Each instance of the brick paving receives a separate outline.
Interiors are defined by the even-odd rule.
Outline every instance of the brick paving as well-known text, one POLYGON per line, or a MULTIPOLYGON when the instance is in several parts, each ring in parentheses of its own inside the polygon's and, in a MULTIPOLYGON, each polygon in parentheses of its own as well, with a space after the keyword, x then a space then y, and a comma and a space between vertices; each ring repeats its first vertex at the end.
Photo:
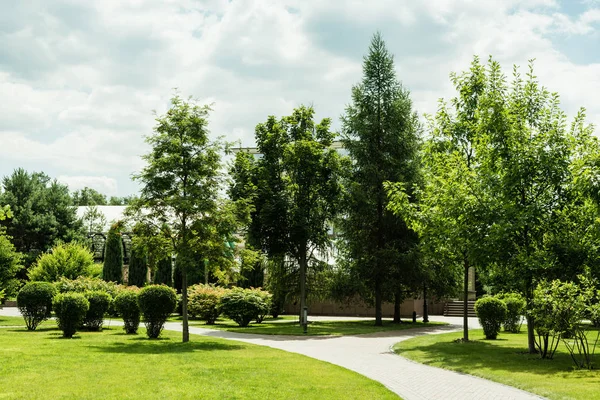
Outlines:
MULTIPOLYGON (((300 354, 341 366, 359 373, 381 383, 404 399, 409 400, 478 400, 511 399, 520 400, 542 398, 515 388, 468 375, 419 364, 392 353, 391 348, 395 343, 423 334, 437 334, 461 329, 462 318, 431 316, 432 320, 448 322, 452 325, 424 330, 420 329, 364 335, 339 337, 259 335, 238 333, 190 327, 190 333, 206 336, 240 341, 270 347, 300 354)), ((166 323, 165 330, 181 331, 181 323, 166 323)), ((15 308, 0 309, 0 315, 19 315, 15 308)), ((478 328, 477 320, 470 317, 469 322, 470 328, 478 328)), ((329 319, 324 316, 317 319, 329 319)), ((317 316, 308 319, 316 320, 317 316)))

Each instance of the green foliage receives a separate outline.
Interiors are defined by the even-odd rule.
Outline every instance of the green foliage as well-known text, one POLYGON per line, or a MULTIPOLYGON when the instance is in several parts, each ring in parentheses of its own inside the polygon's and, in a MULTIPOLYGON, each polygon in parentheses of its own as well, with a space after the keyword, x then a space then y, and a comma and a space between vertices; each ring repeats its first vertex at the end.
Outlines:
POLYGON ((17 278, 17 273, 23 268, 22 261, 22 255, 18 252, 16 250, 9 237, 3 234, 0 227, 0 290, 4 291, 7 296, 14 296, 18 290, 19 282, 17 278))
POLYGON ((146 327, 146 333, 149 338, 158 338, 168 317, 175 310, 177 303, 176 291, 164 285, 149 285, 140 290, 138 298, 138 302, 146 327))
POLYGON ((258 290, 254 289, 233 288, 221 297, 221 308, 224 315, 237 323, 241 327, 247 326, 251 321, 259 318, 259 315, 263 315, 269 313, 270 305, 266 302, 267 297, 258 290))
POLYGON ((129 259, 128 274, 128 285, 131 285, 139 287, 143 287, 146 283, 147 273, 148 267, 147 269, 146 257, 143 249, 139 249, 133 248, 129 259))
POLYGON ((393 58, 379 33, 372 38, 368 54, 364 57, 362 81, 352 88, 352 101, 342 118, 343 143, 352 161, 345 187, 345 196, 340 227, 342 240, 339 244, 341 256, 347 260, 346 267, 355 270, 348 274, 356 276, 365 287, 356 293, 368 301, 374 299, 376 324, 382 325, 382 301, 391 299, 403 291, 412 291, 420 280, 414 279, 420 267, 416 254, 418 239, 416 233, 408 227, 404 220, 387 209, 388 199, 383 185, 387 181, 404 183, 410 189, 419 183, 420 160, 418 154, 421 128, 416 114, 413 110, 409 92, 404 88, 396 77, 393 58))
POLYGON ((173 285, 172 273, 173 275, 172 266, 172 261, 170 256, 161 259, 158 261, 157 266, 156 272, 154 276, 154 284, 163 284, 169 286, 173 285))
POLYGON ((260 287, 264 286, 265 276, 265 272, 264 259, 259 252, 251 249, 249 245, 240 252, 241 265, 240 266, 240 281, 238 286, 246 288, 253 287, 260 287))
POLYGON ((133 178, 141 184, 140 198, 130 206, 130 213, 135 221, 147 223, 169 219, 173 222, 168 233, 178 265, 182 269, 183 315, 183 341, 187 342, 189 338, 187 315, 187 271, 198 266, 193 264, 194 252, 208 253, 207 249, 214 250, 219 254, 223 254, 225 237, 215 238, 221 231, 218 195, 222 182, 220 153, 224 146, 220 139, 212 142, 209 137, 208 122, 210 107, 197 105, 191 98, 187 101, 176 95, 171 100, 171 106, 165 115, 157 116, 154 132, 145 139, 151 148, 150 152, 142 157, 147 164, 142 171, 133 178))
POLYGON ((122 317, 124 321, 124 329, 127 334, 133 334, 137 333, 140 321, 140 308, 138 302, 138 290, 128 289, 120 292, 114 299, 114 307, 118 315, 122 317))
POLYGON ((107 222, 105 215, 95 206, 88 206, 85 211, 81 219, 85 231, 89 234, 93 233, 104 232, 105 226, 107 222))
POLYGON ((88 206, 107 205, 107 199, 105 195, 92 188, 84 187, 83 189, 79 190, 73 192, 72 199, 74 206, 88 206))
POLYGON ((493 297, 483 297, 475 302, 474 308, 485 335, 486 339, 496 339, 499 332, 500 332, 502 323, 505 321, 507 313, 507 306, 503 301, 493 297))
POLYGON ((99 291, 108 293, 113 298, 117 295, 121 287, 113 282, 107 282, 102 279, 94 277, 79 277, 76 279, 69 279, 62 276, 54 285, 59 293, 76 292, 82 294, 89 291, 99 291))
POLYGON ((29 271, 28 275, 30 280, 35 281, 39 281, 54 282, 63 277, 70 279, 74 279, 80 276, 92 276, 94 264, 93 255, 87 247, 77 242, 72 242, 68 243, 61 243, 54 247, 51 253, 46 253, 39 256, 35 264, 29 271))
POLYGON ((112 298, 107 292, 97 291, 88 291, 84 293, 85 298, 89 301, 89 308, 86 314, 83 322, 83 326, 90 330, 98 331, 102 329, 104 319, 104 315, 108 312, 112 302, 112 298))
POLYGON ((85 296, 79 293, 59 293, 54 298, 52 304, 56 317, 58 327, 63 331, 63 337, 68 338, 72 338, 82 324, 90 307, 90 303, 85 296))
POLYGON ((518 293, 501 293, 495 297, 504 302, 507 308, 507 312, 505 320, 503 322, 504 330, 514 333, 520 332, 523 316, 525 315, 526 307, 526 300, 518 293))
POLYGON ((28 330, 35 330, 40 323, 50 317, 52 309, 52 301, 56 291, 55 287, 50 283, 46 282, 30 282, 23 286, 17 295, 17 304, 20 312, 24 317, 28 330))
POLYGON ((191 286, 188 290, 188 311, 190 316, 199 318, 205 321, 207 325, 213 325, 221 313, 221 298, 227 291, 227 289, 210 285, 205 285, 201 284, 191 286))
POLYGON ((262 300, 262 302, 260 305, 258 313, 256 317, 256 322, 261 324, 267 315, 272 313, 273 306, 272 305, 272 295, 267 291, 263 290, 259 288, 251 288, 250 290, 254 291, 262 300))
POLYGON ((123 223, 119 221, 111 226, 106 239, 105 248, 103 272, 103 279, 106 281, 110 281, 118 283, 122 283, 123 275, 123 247, 121 235, 121 231, 123 227, 123 223))
MULTIPOLYGON (((40 253, 48 251, 60 241, 69 242, 75 239, 83 239, 82 224, 77 218, 76 210, 73 206, 68 187, 40 172, 29 173, 20 168, 13 171, 12 175, 4 177, 3 182, 4 191, 0 195, 0 204, 9 205, 13 217, 0 222, 0 225, 5 226, 7 234, 12 237, 12 241, 17 251, 24 254, 24 262, 27 267, 33 262, 40 253)), ((20 277, 25 278, 25 269, 20 277)))

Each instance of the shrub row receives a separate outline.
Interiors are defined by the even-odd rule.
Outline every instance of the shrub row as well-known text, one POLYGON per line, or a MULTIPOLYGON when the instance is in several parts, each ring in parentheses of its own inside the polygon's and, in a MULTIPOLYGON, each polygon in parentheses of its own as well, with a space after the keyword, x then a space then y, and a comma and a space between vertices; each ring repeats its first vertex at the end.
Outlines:
POLYGON ((266 291, 259 289, 244 289, 240 288, 226 289, 209 285, 200 285, 192 285, 188 290, 188 312, 190 316, 206 321, 207 324, 214 324, 221 313, 234 321, 240 326, 246 326, 253 320, 260 324, 271 309, 271 301, 272 295, 266 291))

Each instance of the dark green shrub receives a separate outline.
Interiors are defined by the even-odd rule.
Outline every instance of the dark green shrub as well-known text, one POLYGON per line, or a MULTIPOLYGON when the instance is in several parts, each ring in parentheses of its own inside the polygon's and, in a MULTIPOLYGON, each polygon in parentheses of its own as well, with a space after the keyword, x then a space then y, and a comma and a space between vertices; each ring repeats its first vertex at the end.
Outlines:
POLYGON ((120 221, 111 226, 108 233, 106 241, 102 276, 105 281, 110 281, 118 283, 122 283, 123 269, 123 247, 121 233, 123 223, 120 221))
POLYGON ((71 338, 82 324, 87 313, 90 307, 90 304, 83 294, 77 293, 60 293, 55 296, 53 302, 53 306, 58 326, 63 332, 63 336, 66 338, 71 338))
POLYGON ((148 267, 147 269, 146 257, 143 251, 137 250, 134 248, 131 252, 128 269, 128 285, 131 285, 139 287, 143 287, 146 283, 147 275, 148 267))
POLYGON ((267 291, 262 290, 259 288, 255 289, 253 288, 249 290, 253 290, 262 300, 262 304, 259 305, 259 311, 255 321, 261 324, 265 317, 272 312, 272 295, 267 291))
POLYGON ((209 285, 200 284, 191 286, 188 290, 188 314, 192 317, 197 317, 205 321, 209 325, 214 324, 221 312, 220 301, 222 296, 226 293, 226 289, 209 285))
POLYGON ((506 318, 507 308, 504 302, 494 297, 485 297, 476 301, 474 308, 485 335, 486 339, 496 339, 501 329, 501 325, 506 318))
POLYGON ((48 282, 29 282, 20 290, 17 296, 17 301, 18 307, 25 320, 28 330, 35 330, 41 322, 49 318, 52 310, 52 302, 56 292, 54 285, 48 282))
POLYGON ((164 284, 171 287, 173 283, 172 278, 172 264, 171 257, 169 256, 158 261, 157 266, 156 272, 154 278, 154 284, 164 284))
POLYGON ((519 293, 505 293, 495 296, 500 300, 504 302, 507 308, 507 312, 505 320, 503 322, 504 330, 514 333, 520 332, 523 317, 526 307, 526 301, 519 293))
POLYGON ((83 322, 83 326, 90 330, 101 330, 104 319, 104 315, 107 313, 112 302, 112 298, 108 293, 101 291, 88 291, 83 294, 89 302, 89 308, 86 314, 83 322))
POLYGON ((31 281, 36 281, 55 282, 61 277, 65 277, 70 279, 74 279, 80 276, 92 276, 94 265, 93 255, 89 249, 84 245, 77 242, 60 243, 53 248, 51 253, 44 253, 38 257, 35 264, 29 271, 28 276, 31 281))
POLYGON ((140 290, 138 300, 139 307, 145 323, 147 334, 149 338, 157 338, 160 334, 167 319, 175 309, 177 304, 177 299, 175 290, 169 287, 162 285, 149 285, 140 290))
POLYGON ((124 290, 118 294, 114 300, 114 307, 119 316, 123 317, 124 323, 124 329, 128 335, 137 333, 140 321, 140 310, 138 302, 138 290, 124 290))
POLYGON ((224 315, 236 322, 239 326, 244 327, 248 325, 252 320, 257 319, 262 312, 266 309, 269 310, 269 307, 265 303, 264 298, 256 290, 250 289, 235 288, 221 296, 221 308, 224 315))

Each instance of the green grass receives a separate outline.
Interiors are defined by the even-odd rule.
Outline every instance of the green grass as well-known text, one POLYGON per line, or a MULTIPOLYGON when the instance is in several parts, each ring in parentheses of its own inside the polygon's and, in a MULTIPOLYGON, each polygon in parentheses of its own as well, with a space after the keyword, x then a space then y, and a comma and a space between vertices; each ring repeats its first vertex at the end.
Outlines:
POLYGON ((160 340, 147 340, 142 328, 139 335, 125 335, 120 327, 113 327, 100 332, 81 332, 73 339, 63 339, 54 324, 30 333, 23 328, 0 328, 0 399, 138 399, 142 398, 193 399, 398 399, 396 395, 380 384, 356 373, 337 366, 300 355, 260 346, 194 335, 189 343, 180 343, 180 333, 164 331, 160 340))
MULTIPOLYGON (((483 340, 483 330, 470 331, 471 343, 453 342, 453 340, 462 337, 462 333, 452 333, 420 336, 395 344, 394 349, 396 353, 418 362, 474 375, 512 386, 553 399, 600 399, 600 370, 576 370, 567 350, 561 344, 553 360, 541 360, 539 356, 527 354, 527 336, 525 332, 515 334, 502 332, 496 340, 483 340)), ((600 367, 600 353, 595 359, 600 367)), ((593 333, 594 339, 597 333, 593 333)))
MULTIPOLYGON (((346 321, 338 320, 336 321, 313 321, 309 323, 307 335, 314 336, 319 336, 324 335, 335 336, 367 334, 433 326, 445 325, 444 323, 432 322, 425 324, 418 322, 414 324, 406 320, 401 324, 395 324, 390 320, 384 320, 384 325, 380 327, 374 326, 374 320, 346 321)), ((267 318, 260 324, 253 323, 246 327, 239 327, 234 321, 226 319, 219 319, 215 325, 207 325, 201 321, 190 321, 190 326, 211 329, 223 330, 232 332, 258 334, 273 335, 304 335, 302 327, 298 324, 298 317, 294 316, 286 316, 275 319, 267 318)))
MULTIPOLYGON (((20 326, 25 327, 26 325, 24 320, 23 317, 9 316, 1 316, 0 314, 0 326, 20 326)), ((42 322, 39 326, 56 326, 56 324, 52 321, 47 320, 47 321, 42 322)), ((1 399, 1 394, 0 397, 1 399)))

